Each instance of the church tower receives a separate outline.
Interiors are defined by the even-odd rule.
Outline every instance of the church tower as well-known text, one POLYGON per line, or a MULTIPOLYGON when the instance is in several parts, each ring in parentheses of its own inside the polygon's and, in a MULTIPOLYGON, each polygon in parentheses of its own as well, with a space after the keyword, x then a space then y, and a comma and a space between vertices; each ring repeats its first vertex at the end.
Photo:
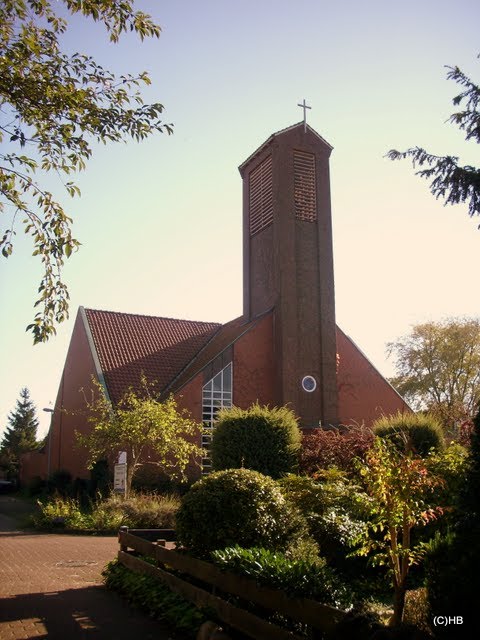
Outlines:
POLYGON ((271 309, 274 315, 275 401, 278 405, 289 404, 301 418, 301 427, 337 425, 336 334, 329 169, 329 158, 333 148, 317 133, 303 122, 271 135, 239 168, 243 181, 243 239, 244 317, 246 322, 271 309))

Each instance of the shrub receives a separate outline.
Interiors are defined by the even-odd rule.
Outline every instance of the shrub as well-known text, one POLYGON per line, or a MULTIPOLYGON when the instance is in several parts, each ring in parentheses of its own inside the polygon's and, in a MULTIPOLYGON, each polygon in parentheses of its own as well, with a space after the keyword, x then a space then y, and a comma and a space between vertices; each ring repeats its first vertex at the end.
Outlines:
POLYGON ((403 621, 408 624, 410 624, 424 631, 430 635, 433 635, 430 625, 431 618, 429 609, 427 592, 425 588, 421 587, 413 590, 407 590, 405 597, 405 605, 403 621))
POLYGON ((362 426, 351 426, 343 430, 337 429, 316 429, 303 435, 300 462, 301 471, 309 475, 314 475, 318 470, 327 469, 333 466, 348 472, 353 471, 353 460, 358 457, 363 458, 373 441, 373 435, 370 429, 362 426))
POLYGON ((349 607, 351 603, 346 589, 326 563, 324 559, 319 558, 314 562, 299 559, 295 560, 288 558, 285 554, 262 548, 253 548, 247 549, 236 546, 213 552, 212 557, 214 564, 233 573, 251 578, 260 584, 276 589, 280 589, 293 597, 303 597, 315 599, 325 604, 340 607, 349 607))
POLYGON ((127 499, 114 494, 110 498, 91 503, 88 509, 83 509, 77 499, 67 498, 58 495, 46 502, 38 502, 40 508, 38 516, 34 518, 34 525, 40 528, 47 528, 60 527, 69 529, 110 531, 117 530, 122 524, 132 528, 173 528, 175 524, 175 514, 180 504, 180 499, 175 495, 133 494, 127 499))
POLYGON ((335 561, 340 556, 345 556, 352 544, 365 529, 365 523, 361 518, 360 508, 357 504, 357 488, 345 478, 345 474, 333 468, 323 475, 322 481, 317 481, 306 476, 289 475, 279 480, 278 484, 287 500, 298 508, 307 523, 309 533, 320 547, 321 553, 330 561, 335 561))
POLYGON ((180 505, 180 498, 174 494, 160 495, 151 493, 147 494, 141 494, 131 493, 127 499, 114 494, 104 501, 97 503, 92 511, 92 518, 100 518, 104 514, 121 523, 117 526, 124 525, 133 528, 175 528, 175 515, 180 505))
POLYGON ((400 411, 395 414, 381 417, 374 422, 372 428, 375 435, 383 438, 386 437, 392 440, 400 449, 405 450, 409 447, 417 454, 422 457, 426 457, 432 449, 443 450, 445 446, 443 433, 441 425, 436 418, 427 414, 401 413, 400 411))
POLYGON ((301 437, 296 418, 292 411, 285 407, 269 408, 255 404, 245 410, 235 407, 221 411, 218 415, 212 438, 211 449, 212 465, 215 470, 244 467, 277 478, 298 468, 298 459, 301 437))
POLYGON ((44 528, 49 529, 55 527, 73 529, 82 529, 88 527, 88 519, 82 512, 78 500, 71 498, 67 498, 57 494, 53 498, 46 502, 38 501, 39 511, 33 518, 34 525, 39 528, 44 528))
POLYGON ((72 476, 69 471, 60 469, 53 472, 49 477, 47 481, 47 488, 49 493, 54 494, 59 494, 63 496, 71 495, 72 489, 72 484, 73 480, 72 476))
POLYGON ((435 476, 442 480, 442 484, 435 488, 436 499, 437 504, 448 508, 444 520, 449 524, 455 522, 458 517, 458 509, 468 469, 468 450, 458 443, 452 442, 442 451, 435 451, 428 456, 426 463, 428 470, 435 476))
POLYGON ((205 556, 211 551, 239 544, 245 547, 260 546, 271 549, 285 549, 293 535, 301 538, 306 529, 306 525, 298 512, 286 501, 274 480, 255 471, 244 469, 235 469, 211 473, 194 484, 183 498, 176 516, 176 529, 178 541, 198 556, 205 556))

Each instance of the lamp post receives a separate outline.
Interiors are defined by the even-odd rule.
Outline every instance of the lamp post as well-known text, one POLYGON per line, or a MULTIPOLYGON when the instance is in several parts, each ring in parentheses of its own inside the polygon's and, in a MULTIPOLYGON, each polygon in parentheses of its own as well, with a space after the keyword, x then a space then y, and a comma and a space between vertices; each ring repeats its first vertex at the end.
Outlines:
POLYGON ((48 438, 47 461, 47 481, 50 475, 51 453, 52 426, 54 409, 48 408, 43 408, 43 411, 51 414, 49 431, 48 434, 48 438))

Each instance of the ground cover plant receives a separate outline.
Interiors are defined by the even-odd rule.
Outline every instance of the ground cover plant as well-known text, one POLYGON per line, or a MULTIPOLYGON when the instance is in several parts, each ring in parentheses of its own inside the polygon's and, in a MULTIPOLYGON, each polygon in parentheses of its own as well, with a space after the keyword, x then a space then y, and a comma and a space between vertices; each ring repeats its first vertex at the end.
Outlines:
POLYGON ((116 560, 112 560, 106 567, 102 573, 107 587, 116 591, 126 598, 129 602, 145 611, 152 616, 169 624, 176 629, 194 638, 197 630, 206 619, 205 615, 191 603, 174 593, 165 584, 150 576, 136 573, 128 569, 116 560))
POLYGON ((287 554, 280 552, 257 547, 246 549, 237 545, 212 552, 211 556, 214 563, 221 568, 253 579, 259 584, 285 591, 290 596, 311 598, 336 607, 349 608, 352 604, 347 588, 327 565, 325 559, 318 557, 314 560, 296 559, 289 558, 287 554))

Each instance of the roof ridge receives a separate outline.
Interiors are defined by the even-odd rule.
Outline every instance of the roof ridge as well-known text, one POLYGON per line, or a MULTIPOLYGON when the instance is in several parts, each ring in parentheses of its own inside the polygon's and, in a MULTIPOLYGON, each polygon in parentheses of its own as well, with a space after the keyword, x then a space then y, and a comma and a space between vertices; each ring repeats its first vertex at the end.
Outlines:
POLYGON ((96 309, 85 307, 85 311, 88 312, 104 313, 119 316, 125 316, 146 318, 166 320, 170 320, 179 322, 183 322, 201 324, 206 324, 213 325, 222 326, 222 323, 211 321, 192 320, 181 318, 176 318, 165 316, 160 316, 148 314, 144 314, 125 312, 116 311, 101 309, 96 309))

